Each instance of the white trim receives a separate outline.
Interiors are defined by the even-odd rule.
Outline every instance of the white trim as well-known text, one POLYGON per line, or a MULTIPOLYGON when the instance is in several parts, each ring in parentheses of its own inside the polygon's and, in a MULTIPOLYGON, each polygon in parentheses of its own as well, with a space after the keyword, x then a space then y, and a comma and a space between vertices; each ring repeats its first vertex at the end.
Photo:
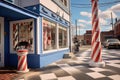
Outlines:
POLYGON ((69 28, 67 28, 67 46, 68 48, 70 44, 69 43, 70 39, 69 41, 70 34, 69 36, 69 28))
POLYGON ((28 21, 26 22, 30 21, 33 21, 33 46, 32 44, 33 48, 33 52, 28 52, 33 54, 35 51, 35 45, 34 47, 35 43, 35 41, 34 37, 35 39, 34 34, 35 30, 34 32, 35 23, 34 25, 34 19, 25 19, 23 20, 11 21, 10 22, 10 47, 11 45, 10 49, 10 53, 18 53, 15 51, 13 51, 12 47, 13 49, 13 45, 11 44, 13 44, 12 40, 13 42, 12 37, 12 32, 13 34, 12 29, 13 29, 12 25, 15 23, 25 22, 28 21))
POLYGON ((55 45, 57 45, 57 49, 59 49, 59 24, 57 24, 57 32, 56 30, 57 34, 56 36, 57 40, 57 44, 55 45))
POLYGON ((40 36, 40 17, 38 17, 37 20, 37 35, 36 33, 37 37, 37 45, 36 43, 37 47, 37 54, 40 54, 40 39, 41 41, 40 36))
POLYGON ((42 27, 42 40, 41 38, 42 42, 42 50, 43 54, 50 53, 58 51, 66 50, 69 49, 69 28, 68 28, 64 26, 64 27, 60 24, 59 24, 56 22, 54 22, 45 18, 42 18, 42 26, 43 24, 43 21, 44 19, 48 21, 49 22, 47 23, 52 22, 56 24, 56 39, 57 37, 56 42, 57 48, 55 49, 53 49, 45 51, 43 49, 43 26, 42 27), (65 48, 60 48, 59 45, 59 29, 61 29, 67 31, 67 44, 65 48))
POLYGON ((4 66, 4 19, 3 17, 0 17, 1 27, 1 46, 0 44, 1 49, 0 52, 2 52, 3 54, 1 55, 2 57, 1 58, 0 67, 3 67, 4 66))
POLYGON ((59 48, 61 49, 56 49, 45 51, 44 50, 43 54, 49 53, 47 54, 54 52, 61 51, 69 49, 70 48, 59 48))
POLYGON ((42 24, 41 22, 42 26, 41 25, 42 29, 42 40, 41 38, 42 42, 42 50, 41 48, 43 54, 44 49, 43 51, 43 22, 44 20, 42 16, 42 22, 41 20, 42 24))

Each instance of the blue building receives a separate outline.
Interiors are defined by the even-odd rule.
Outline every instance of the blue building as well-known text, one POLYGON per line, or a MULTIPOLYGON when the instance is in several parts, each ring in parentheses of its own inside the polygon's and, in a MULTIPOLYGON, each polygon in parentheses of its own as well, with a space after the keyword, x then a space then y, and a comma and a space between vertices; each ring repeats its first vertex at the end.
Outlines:
POLYGON ((40 68, 45 66, 60 59, 62 59, 64 54, 69 53, 69 37, 70 17, 70 1, 68 0, 0 0, 0 67, 6 66, 10 66, 17 67, 18 59, 17 53, 16 51, 18 46, 16 45, 20 42, 25 40, 26 41, 29 43, 29 48, 28 46, 29 54, 27 55, 28 67, 31 68, 40 68))

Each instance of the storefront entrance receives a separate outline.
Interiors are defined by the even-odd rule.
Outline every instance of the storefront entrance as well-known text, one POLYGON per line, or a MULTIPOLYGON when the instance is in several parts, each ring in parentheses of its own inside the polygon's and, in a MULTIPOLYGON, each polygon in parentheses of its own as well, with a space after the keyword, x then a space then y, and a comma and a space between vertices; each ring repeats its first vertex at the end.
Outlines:
POLYGON ((0 67, 3 67, 4 65, 4 20, 1 16, 0 18, 0 67))

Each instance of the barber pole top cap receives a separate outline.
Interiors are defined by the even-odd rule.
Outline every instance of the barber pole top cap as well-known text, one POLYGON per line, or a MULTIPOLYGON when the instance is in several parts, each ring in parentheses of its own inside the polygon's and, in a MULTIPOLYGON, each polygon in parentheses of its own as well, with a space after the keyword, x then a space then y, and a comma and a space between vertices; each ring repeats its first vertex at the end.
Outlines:
POLYGON ((17 51, 17 54, 21 56, 22 55, 27 55, 28 54, 28 50, 26 49, 21 49, 17 51))

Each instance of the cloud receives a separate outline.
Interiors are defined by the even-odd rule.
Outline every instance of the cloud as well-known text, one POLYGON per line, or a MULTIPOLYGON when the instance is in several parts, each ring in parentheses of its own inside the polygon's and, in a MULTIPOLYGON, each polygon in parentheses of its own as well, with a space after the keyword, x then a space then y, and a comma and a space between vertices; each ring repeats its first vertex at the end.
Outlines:
POLYGON ((105 25, 109 24, 108 21, 102 18, 99 18, 100 25, 105 25))
POLYGON ((87 22, 84 20, 80 20, 79 18, 78 22, 85 23, 87 22))
POLYGON ((80 15, 88 17, 91 17, 91 13, 87 12, 80 12, 80 15))
POLYGON ((112 12, 112 17, 115 18, 118 16, 110 9, 107 10, 102 12, 101 12, 99 16, 101 17, 99 18, 107 19, 111 19, 111 14, 112 12))
POLYGON ((112 5, 111 10, 116 12, 120 12, 120 4, 118 4, 113 6, 112 5))
POLYGON ((79 19, 78 22, 87 24, 91 24, 91 21, 88 21, 79 19))
POLYGON ((80 28, 82 28, 86 27, 85 24, 80 23, 81 24, 78 24, 79 29, 80 28))

